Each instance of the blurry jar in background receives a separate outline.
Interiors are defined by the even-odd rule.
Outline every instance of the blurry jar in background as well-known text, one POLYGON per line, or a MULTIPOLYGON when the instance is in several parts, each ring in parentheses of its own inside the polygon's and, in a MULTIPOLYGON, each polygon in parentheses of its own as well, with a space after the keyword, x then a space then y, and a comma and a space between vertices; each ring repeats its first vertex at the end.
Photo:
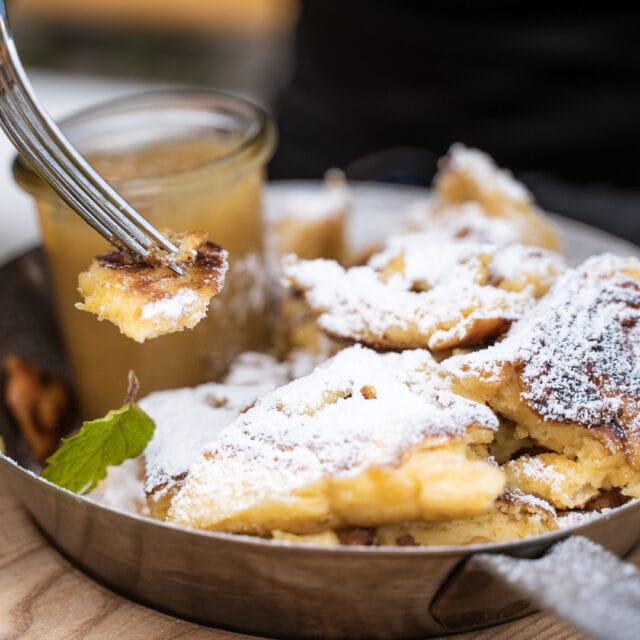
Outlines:
POLYGON ((299 10, 298 0, 166 0, 19 0, 11 5, 12 26, 23 61, 27 67, 93 76, 211 87, 247 97, 261 106, 269 107, 290 78, 293 52, 293 33, 299 10))
POLYGON ((275 135, 273 126, 263 111, 241 99, 210 91, 165 91, 142 94, 96 107, 65 120, 61 125, 72 141, 113 186, 156 226, 182 230, 203 230, 230 253, 230 267, 224 291, 212 301, 208 316, 193 329, 161 337, 139 344, 123 336, 115 326, 73 307, 78 300, 77 281, 79 272, 86 269, 93 258, 111 247, 60 200, 19 157, 14 164, 14 175, 19 185, 35 197, 60 323, 84 416, 96 417, 121 404, 129 368, 137 373, 144 393, 158 389, 198 384, 221 376, 237 353, 264 346, 268 337, 261 201, 265 165, 273 151, 275 135))

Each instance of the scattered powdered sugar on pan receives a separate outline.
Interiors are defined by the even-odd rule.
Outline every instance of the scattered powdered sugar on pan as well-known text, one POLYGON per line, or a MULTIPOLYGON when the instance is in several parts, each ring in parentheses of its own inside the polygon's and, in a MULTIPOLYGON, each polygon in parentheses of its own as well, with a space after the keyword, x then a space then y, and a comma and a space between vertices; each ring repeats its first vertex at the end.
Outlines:
POLYGON ((286 368, 268 355, 252 352, 241 356, 232 367, 229 378, 234 382, 222 383, 211 383, 194 387, 155 392, 141 399, 139 403, 142 409, 150 415, 156 426, 154 434, 144 453, 146 468, 146 490, 150 491, 185 474, 193 462, 222 431, 260 396, 288 380, 286 368))
POLYGON ((575 422, 589 427, 604 426, 615 436, 624 438, 640 428, 640 260, 606 254, 589 259, 579 267, 562 276, 530 317, 516 324, 502 341, 493 347, 470 355, 451 358, 444 363, 444 369, 463 378, 478 371, 484 376, 500 375, 503 363, 512 363, 520 374, 523 385, 522 399, 545 420, 561 422, 575 422))
POLYGON ((566 528, 583 524, 588 522, 599 516, 608 513, 612 509, 606 508, 601 511, 569 511, 559 512, 556 518, 557 523, 559 528, 566 528))
POLYGON ((108 467, 107 476, 87 495, 92 499, 106 506, 127 512, 142 515, 148 515, 148 509, 145 496, 144 485, 144 465, 141 457, 123 461, 121 465, 108 467))
POLYGON ((215 509, 222 510, 231 503, 235 513, 270 495, 286 495, 326 476, 355 474, 367 468, 397 464, 404 453, 416 445, 437 446, 456 438, 463 438, 471 425, 497 429, 497 419, 485 406, 465 401, 444 407, 412 392, 404 381, 408 368, 399 355, 389 362, 384 356, 365 348, 355 346, 342 351, 308 375, 260 397, 252 408, 239 416, 211 445, 210 450, 191 467, 185 485, 173 502, 173 521, 188 522, 193 508, 211 507, 210 496, 216 495, 215 509))
POLYGON ((290 365, 286 362, 280 362, 270 355, 266 353, 254 351, 246 351, 237 356, 232 363, 224 380, 224 384, 235 385, 249 385, 272 384, 274 388, 291 380, 290 365))

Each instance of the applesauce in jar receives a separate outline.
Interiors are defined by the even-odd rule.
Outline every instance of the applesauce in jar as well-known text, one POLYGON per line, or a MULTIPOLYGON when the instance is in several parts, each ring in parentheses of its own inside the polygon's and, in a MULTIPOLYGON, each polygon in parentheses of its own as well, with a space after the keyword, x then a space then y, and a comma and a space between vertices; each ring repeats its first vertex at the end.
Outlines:
POLYGON ((275 135, 271 123, 261 110, 240 99, 207 91, 156 92, 118 101, 84 112, 63 122, 61 127, 96 169, 155 226, 187 231, 205 230, 211 240, 229 251, 229 268, 223 292, 212 300, 208 315, 195 328, 138 343, 123 336, 116 327, 76 308, 78 274, 87 268, 95 256, 111 249, 108 243, 71 210, 18 158, 13 168, 17 182, 35 197, 61 332, 65 342, 84 416, 96 417, 121 404, 129 368, 140 378, 142 394, 158 389, 195 385, 221 377, 236 354, 247 349, 258 349, 266 344, 268 330, 266 317, 267 285, 264 263, 261 194, 264 181, 264 167, 272 152, 275 135))

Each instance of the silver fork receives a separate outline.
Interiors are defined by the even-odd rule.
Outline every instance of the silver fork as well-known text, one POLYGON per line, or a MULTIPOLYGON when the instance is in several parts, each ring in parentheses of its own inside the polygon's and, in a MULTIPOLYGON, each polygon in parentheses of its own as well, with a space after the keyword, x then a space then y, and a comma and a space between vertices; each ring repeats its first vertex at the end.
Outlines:
MULTIPOLYGON (((177 247, 142 216, 94 170, 41 107, 36 98, 20 60, 9 25, 5 0, 0 0, 0 125, 14 145, 46 183, 77 213, 110 243, 120 249, 126 249, 129 253, 143 261, 148 258, 151 248, 157 246, 172 254, 178 253, 177 247)), ((182 274, 180 267, 172 265, 172 271, 182 274)))

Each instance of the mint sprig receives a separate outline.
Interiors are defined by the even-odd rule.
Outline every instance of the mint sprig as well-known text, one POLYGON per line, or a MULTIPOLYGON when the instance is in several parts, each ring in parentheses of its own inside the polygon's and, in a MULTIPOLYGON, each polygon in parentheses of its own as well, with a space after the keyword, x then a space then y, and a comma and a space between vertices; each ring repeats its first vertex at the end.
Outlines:
POLYGON ((55 484, 76 493, 83 494, 91 490, 107 475, 107 467, 120 464, 127 459, 139 456, 145 449, 154 432, 155 425, 152 419, 134 402, 139 388, 139 383, 134 373, 130 371, 128 390, 124 405, 118 409, 109 411, 103 418, 85 422, 77 434, 63 441, 59 449, 46 460, 47 465, 42 473, 42 477, 55 484))

